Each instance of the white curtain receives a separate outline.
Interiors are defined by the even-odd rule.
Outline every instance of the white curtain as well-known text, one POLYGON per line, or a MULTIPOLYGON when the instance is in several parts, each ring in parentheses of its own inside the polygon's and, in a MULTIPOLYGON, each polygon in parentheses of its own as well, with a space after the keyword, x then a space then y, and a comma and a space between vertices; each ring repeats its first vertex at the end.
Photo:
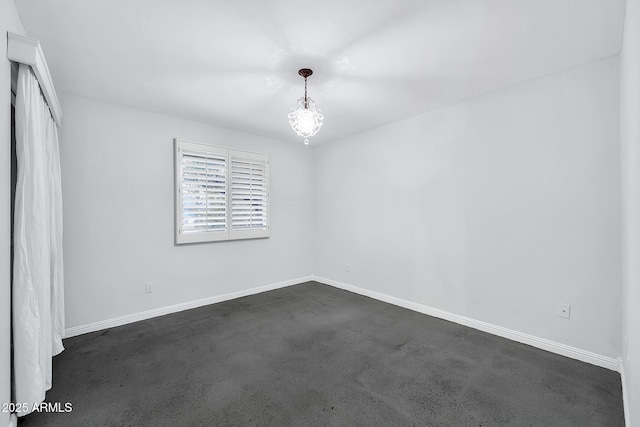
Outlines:
MULTIPOLYGON (((18 75, 15 122, 16 128, 17 180, 15 202, 13 286, 13 329, 15 401, 19 403, 28 403, 30 409, 37 403, 44 401, 45 393, 52 385, 52 356, 63 352, 62 338, 64 331, 64 308, 62 242, 62 205, 61 182, 57 130, 34 73, 28 65, 20 64, 18 75)), ((17 414, 25 415, 31 411, 17 414)))

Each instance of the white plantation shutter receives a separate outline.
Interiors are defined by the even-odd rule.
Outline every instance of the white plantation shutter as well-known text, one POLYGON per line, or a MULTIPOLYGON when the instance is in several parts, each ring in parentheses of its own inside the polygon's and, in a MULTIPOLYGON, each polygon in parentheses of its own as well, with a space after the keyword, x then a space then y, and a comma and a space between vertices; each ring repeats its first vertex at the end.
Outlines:
POLYGON ((231 229, 230 233, 232 238, 242 238, 246 236, 259 237, 265 237, 269 235, 268 207, 269 199, 269 178, 268 174, 269 160, 267 155, 233 150, 229 150, 230 163, 231 205, 231 229))
POLYGON ((176 139, 175 144, 176 198, 176 244, 262 237, 269 237, 269 186, 268 175, 269 159, 268 155, 242 151, 176 139))

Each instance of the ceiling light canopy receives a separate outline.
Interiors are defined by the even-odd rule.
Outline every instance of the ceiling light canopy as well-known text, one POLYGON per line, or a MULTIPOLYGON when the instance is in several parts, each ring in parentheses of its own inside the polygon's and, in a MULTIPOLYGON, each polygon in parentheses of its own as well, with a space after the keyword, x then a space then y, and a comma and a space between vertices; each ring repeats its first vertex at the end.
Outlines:
POLYGON ((299 70, 298 74, 304 78, 305 82, 305 90, 304 97, 297 100, 297 106, 292 108, 288 114, 289 122, 292 128, 299 136, 304 137, 304 144, 309 145, 309 138, 315 135, 319 130, 323 123, 324 118, 321 110, 316 109, 314 101, 307 96, 307 78, 314 73, 311 69, 304 68, 299 70))

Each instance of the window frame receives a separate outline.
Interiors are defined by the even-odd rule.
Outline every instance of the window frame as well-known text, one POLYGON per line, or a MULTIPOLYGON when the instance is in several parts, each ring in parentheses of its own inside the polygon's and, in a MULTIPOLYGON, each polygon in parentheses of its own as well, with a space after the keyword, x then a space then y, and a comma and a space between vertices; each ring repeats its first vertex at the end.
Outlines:
POLYGON ((174 198, 175 216, 174 232, 176 245, 234 240, 265 238, 270 237, 270 159, 269 154, 254 152, 211 144, 175 138, 174 143, 174 198), (183 190, 183 152, 185 150, 200 153, 210 153, 225 160, 225 228, 221 231, 184 232, 184 215, 182 194, 183 190), (250 162, 264 162, 264 173, 259 175, 259 182, 266 187, 266 194, 262 190, 265 209, 264 222, 265 226, 259 228, 242 230, 232 229, 233 202, 232 197, 232 158, 244 160, 250 162))

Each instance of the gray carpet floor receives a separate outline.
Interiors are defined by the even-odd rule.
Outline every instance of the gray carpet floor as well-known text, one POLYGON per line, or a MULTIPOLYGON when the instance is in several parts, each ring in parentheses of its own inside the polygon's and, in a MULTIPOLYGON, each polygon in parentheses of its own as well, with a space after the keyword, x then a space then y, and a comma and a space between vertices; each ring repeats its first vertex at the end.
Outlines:
POLYGON ((314 282, 310 282, 67 339, 65 351, 54 359, 54 387, 47 394, 47 401, 73 404, 72 413, 34 413, 21 419, 20 426, 445 426, 624 426, 620 374, 571 359, 314 282))

